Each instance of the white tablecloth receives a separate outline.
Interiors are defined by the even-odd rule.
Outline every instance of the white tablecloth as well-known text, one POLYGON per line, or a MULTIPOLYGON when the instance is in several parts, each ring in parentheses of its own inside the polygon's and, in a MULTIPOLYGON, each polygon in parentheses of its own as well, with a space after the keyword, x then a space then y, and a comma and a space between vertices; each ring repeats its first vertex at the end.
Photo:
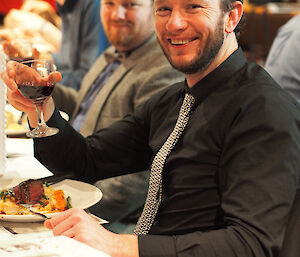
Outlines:
POLYGON ((13 235, 8 238, 0 238, 0 255, 4 257, 44 256, 71 257, 80 257, 84 256, 93 257, 108 257, 110 256, 89 246, 67 237, 61 236, 54 237, 48 232, 43 233, 32 234, 22 235, 13 235))
POLYGON ((3 178, 38 178, 50 176, 53 174, 36 160, 33 155, 33 140, 29 139, 7 138, 6 143, 7 161, 6 166, 6 170, 2 177, 3 178))

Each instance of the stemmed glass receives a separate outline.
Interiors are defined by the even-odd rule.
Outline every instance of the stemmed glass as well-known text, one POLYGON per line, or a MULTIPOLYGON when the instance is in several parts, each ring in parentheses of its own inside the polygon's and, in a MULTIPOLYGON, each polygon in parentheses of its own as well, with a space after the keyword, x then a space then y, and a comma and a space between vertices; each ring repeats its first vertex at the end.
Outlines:
POLYGON ((54 88, 56 82, 53 74, 55 71, 55 67, 53 62, 49 60, 31 60, 22 62, 17 66, 16 75, 16 82, 18 86, 18 89, 21 95, 30 100, 35 104, 37 114, 38 122, 36 128, 26 133, 26 137, 37 138, 51 136, 56 134, 60 131, 56 128, 48 127, 44 121, 43 112, 43 104, 47 97, 50 96, 54 88))

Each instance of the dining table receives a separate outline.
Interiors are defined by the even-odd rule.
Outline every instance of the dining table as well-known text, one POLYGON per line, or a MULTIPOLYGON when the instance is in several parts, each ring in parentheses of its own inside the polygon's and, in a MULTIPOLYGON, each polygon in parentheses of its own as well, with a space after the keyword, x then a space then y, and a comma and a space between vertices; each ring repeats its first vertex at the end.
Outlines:
MULTIPOLYGON (((0 213, 0 256, 14 257, 23 256, 42 256, 75 257, 80 256, 107 257, 108 255, 89 246, 72 239, 62 236, 53 236, 52 231, 44 227, 42 219, 38 221, 29 222, 25 220, 12 220, 3 218, 0 213)), ((27 138, 6 138, 5 143, 6 147, 6 170, 0 174, 0 189, 8 185, 29 179, 37 179, 54 176, 52 172, 50 171, 35 159, 33 153, 33 139, 27 138)), ((86 185, 87 193, 93 192, 94 202, 99 201, 102 196, 102 192, 91 185, 86 185)), ((75 183, 83 183, 70 180, 65 180, 67 186, 71 186, 80 187, 75 183)), ((108 222, 94 215, 90 214, 100 225, 108 222)), ((71 192, 77 188, 69 189, 71 192)))
POLYGON ((48 177, 54 174, 50 171, 34 158, 33 151, 33 140, 28 138, 6 138, 6 171, 2 174, 2 178, 39 178, 48 177))

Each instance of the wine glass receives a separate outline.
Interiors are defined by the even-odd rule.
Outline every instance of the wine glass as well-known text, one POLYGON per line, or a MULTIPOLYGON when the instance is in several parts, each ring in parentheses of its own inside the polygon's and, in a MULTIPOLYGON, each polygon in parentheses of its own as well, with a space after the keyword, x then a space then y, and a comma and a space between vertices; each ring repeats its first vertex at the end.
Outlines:
POLYGON ((35 105, 37 114, 38 122, 36 128, 26 133, 26 137, 37 138, 51 136, 56 134, 60 131, 56 128, 48 127, 44 121, 42 106, 47 97, 50 96, 54 88, 56 82, 55 80, 55 76, 51 76, 56 70, 53 62, 49 60, 31 60, 27 61, 21 62, 17 67, 16 80, 20 94, 26 98, 32 101, 35 105))

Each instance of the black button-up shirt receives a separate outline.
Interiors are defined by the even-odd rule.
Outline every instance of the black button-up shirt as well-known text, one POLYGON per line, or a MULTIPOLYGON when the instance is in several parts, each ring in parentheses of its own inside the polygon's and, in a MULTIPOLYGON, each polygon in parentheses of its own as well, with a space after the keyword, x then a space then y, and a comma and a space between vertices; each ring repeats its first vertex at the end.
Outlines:
POLYGON ((299 186, 300 148, 300 111, 297 102, 281 89, 263 69, 255 64, 248 64, 241 50, 239 48, 221 65, 190 89, 185 82, 174 85, 156 95, 122 120, 85 139, 75 131, 55 113, 48 123, 59 128, 61 132, 56 136, 35 140, 35 153, 37 158, 55 173, 73 171, 79 179, 92 182, 98 179, 121 174, 121 172, 145 170, 151 165, 151 161, 171 132, 175 124, 185 91, 189 90, 196 100, 195 109, 182 135, 166 161, 163 172, 163 198, 155 221, 149 235, 139 237, 140 256, 176 256, 227 257, 231 256, 252 257, 277 256, 280 249, 289 212, 296 190, 299 186))

